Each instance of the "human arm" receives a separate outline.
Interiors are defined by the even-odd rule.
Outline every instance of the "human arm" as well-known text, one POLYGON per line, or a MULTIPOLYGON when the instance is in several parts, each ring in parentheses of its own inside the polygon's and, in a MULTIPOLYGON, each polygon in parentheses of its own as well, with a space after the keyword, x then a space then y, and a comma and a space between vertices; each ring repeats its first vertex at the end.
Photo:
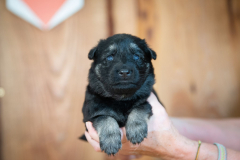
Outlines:
MULTIPOLYGON (((129 155, 147 155, 161 158, 165 160, 171 159, 184 160, 191 160, 195 159, 196 154, 198 145, 197 141, 191 140, 181 135, 178 131, 174 126, 167 114, 165 110, 152 93, 148 100, 152 107, 153 112, 153 116, 149 119, 148 126, 148 137, 139 145, 134 145, 127 141, 126 136, 125 128, 121 128, 122 136, 122 148, 118 154, 129 155)), ((212 160, 217 159, 218 152, 217 147, 211 144, 202 143, 199 153, 199 160, 203 159, 206 160, 212 160)), ((101 151, 99 145, 99 139, 96 131, 92 126, 91 122, 86 123, 89 132, 85 132, 86 137, 91 145, 95 148, 96 151, 101 151)), ((240 153, 232 150, 228 148, 228 160, 234 160, 240 157, 240 153)))
POLYGON ((171 118, 171 120, 173 124, 177 129, 180 133, 182 135, 192 140, 200 140, 207 143, 211 143, 211 144, 216 142, 221 144, 228 148, 234 149, 235 150, 240 151, 240 118, 222 119, 207 119, 187 118, 171 118))

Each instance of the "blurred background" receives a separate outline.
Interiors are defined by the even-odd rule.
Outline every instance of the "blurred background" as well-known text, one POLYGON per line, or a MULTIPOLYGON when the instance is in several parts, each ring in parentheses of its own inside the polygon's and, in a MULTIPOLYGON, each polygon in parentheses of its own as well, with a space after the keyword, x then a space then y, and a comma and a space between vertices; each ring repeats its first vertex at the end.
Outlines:
MULTIPOLYGON (((87 57, 89 50, 96 45, 99 40, 118 33, 129 33, 145 39, 150 46, 158 55, 157 60, 153 62, 156 76, 155 88, 165 106, 169 116, 208 118, 219 118, 240 117, 240 0, 85 0, 84 6, 77 12, 52 29, 45 31, 41 30, 12 13, 7 9, 5 0, 0 0, 0 109, 1 123, 0 138, 1 160, 102 160, 107 159, 103 153, 96 153, 88 143, 76 139, 85 131, 81 109, 83 104, 87 82, 87 76, 91 62, 87 57)), ((152 160, 157 158, 142 157, 141 160, 152 160)))

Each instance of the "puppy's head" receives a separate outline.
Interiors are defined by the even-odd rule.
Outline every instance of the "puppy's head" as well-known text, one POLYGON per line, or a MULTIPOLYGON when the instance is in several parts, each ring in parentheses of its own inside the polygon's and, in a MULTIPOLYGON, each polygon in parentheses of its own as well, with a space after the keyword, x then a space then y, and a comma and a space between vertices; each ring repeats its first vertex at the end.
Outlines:
POLYGON ((152 59, 156 60, 156 53, 147 46, 146 41, 131 35, 125 34, 118 34, 104 40, 100 40, 97 46, 92 49, 91 50, 88 55, 88 58, 94 61, 90 70, 89 79, 90 86, 97 92, 105 96, 110 97, 121 99, 133 95, 144 83, 149 75, 153 76, 153 70, 151 62, 152 59))

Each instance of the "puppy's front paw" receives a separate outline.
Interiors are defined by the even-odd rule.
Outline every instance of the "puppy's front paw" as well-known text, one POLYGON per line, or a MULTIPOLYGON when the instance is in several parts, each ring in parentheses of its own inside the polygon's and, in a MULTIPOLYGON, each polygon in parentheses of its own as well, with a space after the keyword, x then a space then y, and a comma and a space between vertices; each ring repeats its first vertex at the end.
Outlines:
POLYGON ((114 155, 118 152, 122 145, 121 142, 121 135, 119 130, 119 133, 109 133, 105 134, 100 137, 100 146, 101 150, 108 154, 109 155, 114 155))
POLYGON ((144 121, 131 121, 126 124, 126 134, 127 138, 131 143, 135 144, 139 143, 138 144, 142 142, 147 136, 148 129, 147 128, 147 123, 144 121))

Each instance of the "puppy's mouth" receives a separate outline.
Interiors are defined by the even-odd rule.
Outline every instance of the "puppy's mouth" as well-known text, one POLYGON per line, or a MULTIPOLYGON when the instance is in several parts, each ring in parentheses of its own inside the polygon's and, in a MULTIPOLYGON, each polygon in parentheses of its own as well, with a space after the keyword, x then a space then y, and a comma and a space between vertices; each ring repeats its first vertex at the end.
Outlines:
POLYGON ((116 86, 121 85, 119 86, 124 85, 137 85, 135 83, 127 81, 128 80, 124 80, 117 82, 113 83, 113 86, 116 86))
POLYGON ((137 84, 129 81, 120 81, 116 82, 112 84, 112 88, 115 89, 122 90, 120 89, 125 90, 129 90, 137 88, 137 84))
POLYGON ((114 89, 123 90, 127 90, 134 89, 138 86, 135 84, 128 84, 130 83, 125 84, 121 83, 122 84, 113 85, 112 88, 114 89))
POLYGON ((111 88, 113 89, 113 93, 118 94, 131 95, 135 93, 137 89, 137 85, 134 83, 127 81, 123 81, 119 82, 113 84, 111 88))

